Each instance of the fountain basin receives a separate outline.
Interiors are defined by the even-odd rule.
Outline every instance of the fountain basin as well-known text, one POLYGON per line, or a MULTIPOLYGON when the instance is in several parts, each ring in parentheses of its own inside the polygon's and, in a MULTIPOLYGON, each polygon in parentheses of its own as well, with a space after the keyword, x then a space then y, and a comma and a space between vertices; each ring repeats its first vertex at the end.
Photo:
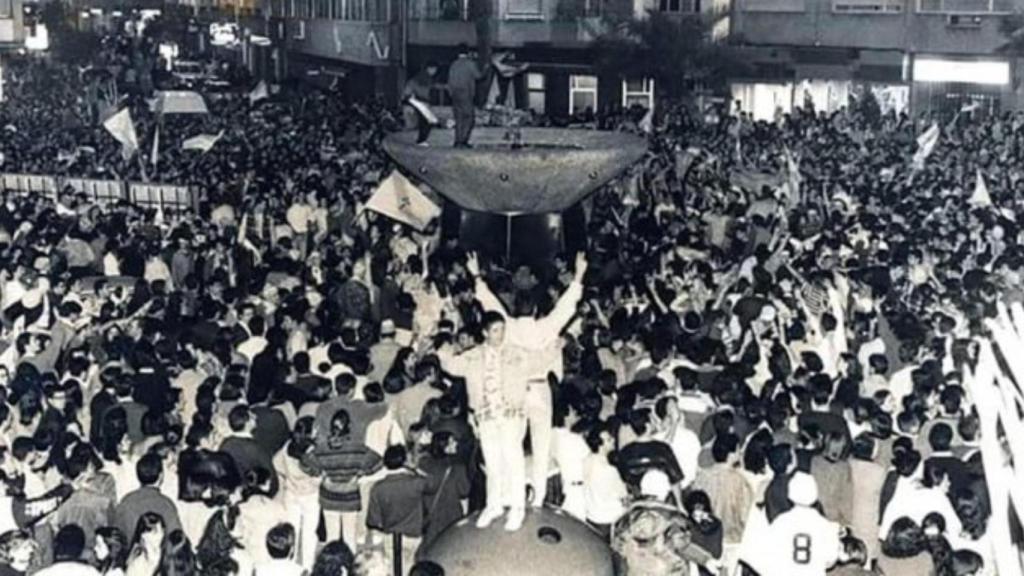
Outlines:
POLYGON ((560 511, 548 509, 530 509, 522 528, 512 534, 503 529, 503 518, 482 531, 474 526, 477 514, 465 518, 446 530, 419 555, 422 559, 434 561, 444 568, 446 576, 542 576, 548 574, 563 576, 611 576, 615 574, 612 552, 608 544, 588 526, 560 511))
POLYGON ((481 128, 474 130, 471 141, 473 149, 452 149, 454 133, 449 130, 433 130, 427 147, 417 146, 415 132, 403 132, 390 135, 384 142, 385 151, 414 177, 427 183, 440 194, 464 209, 485 213, 511 215, 557 213, 569 208, 640 160, 647 151, 646 140, 635 135, 619 132, 524 127, 519 129, 524 147, 515 148, 506 139, 506 128, 481 128))

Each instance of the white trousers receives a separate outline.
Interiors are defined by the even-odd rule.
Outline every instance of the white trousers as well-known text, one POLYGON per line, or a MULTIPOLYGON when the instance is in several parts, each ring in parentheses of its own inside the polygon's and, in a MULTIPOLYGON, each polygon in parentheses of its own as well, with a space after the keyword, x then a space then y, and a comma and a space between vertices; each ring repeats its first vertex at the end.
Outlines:
POLYGON ((308 494, 293 495, 287 492, 285 498, 297 536, 296 561, 306 569, 312 569, 319 540, 317 536, 317 531, 320 515, 319 493, 315 491, 308 494))
POLYGON ((491 509, 509 507, 515 509, 525 509, 525 457, 522 444, 524 421, 518 418, 498 418, 479 422, 479 432, 481 449, 486 465, 486 508, 491 509))
POLYGON ((551 449, 553 434, 552 420, 553 414, 551 391, 548 381, 528 382, 526 401, 526 407, 527 419, 530 433, 531 461, 531 469, 529 473, 530 482, 533 488, 535 505, 539 506, 543 504, 546 496, 550 467, 551 449))

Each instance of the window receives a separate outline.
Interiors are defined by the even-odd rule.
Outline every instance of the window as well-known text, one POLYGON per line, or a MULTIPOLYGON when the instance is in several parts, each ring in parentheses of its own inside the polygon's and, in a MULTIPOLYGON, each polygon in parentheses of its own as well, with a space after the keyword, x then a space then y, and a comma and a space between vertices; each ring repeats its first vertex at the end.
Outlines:
POLYGON ((641 79, 624 79, 622 91, 623 95, 622 102, 623 107, 627 108, 637 105, 649 110, 654 108, 654 80, 649 78, 641 79))
POLYGON ((673 13, 699 13, 701 4, 700 0, 659 0, 659 11, 673 13))
POLYGON ((506 18, 515 19, 537 19, 543 17, 543 7, 542 0, 507 0, 506 18))
POLYGON ((804 12, 806 9, 804 0, 743 0, 743 9, 748 12, 804 12))
POLYGON ((838 13, 865 14, 897 14, 902 13, 903 9, 902 0, 834 0, 833 5, 833 12, 838 13))
POLYGON ((0 0, 0 18, 10 18, 12 15, 12 0, 0 0))
POLYGON ((931 13, 962 14, 1004 14, 1011 13, 1014 8, 1014 0, 918 0, 918 12, 931 13))
POLYGON ((569 113, 574 114, 578 112, 582 112, 589 108, 592 112, 597 110, 597 77, 590 75, 570 75, 570 106, 569 113))
POLYGON ((546 77, 540 73, 527 73, 527 102, 528 108, 539 114, 545 114, 546 94, 546 77))
POLYGON ((330 18, 330 2, 327 0, 313 0, 315 9, 314 18, 325 19, 330 18))

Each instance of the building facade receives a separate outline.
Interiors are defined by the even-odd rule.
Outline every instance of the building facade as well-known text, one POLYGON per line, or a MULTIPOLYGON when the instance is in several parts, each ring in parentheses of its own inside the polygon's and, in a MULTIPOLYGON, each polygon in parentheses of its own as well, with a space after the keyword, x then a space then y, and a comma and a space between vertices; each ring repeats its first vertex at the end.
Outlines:
MULTIPOLYGON (((653 108, 658 92, 653 78, 604 77, 594 69, 591 43, 605 31, 607 13, 643 15, 652 10, 684 15, 711 11, 720 15, 719 38, 728 34, 728 0, 482 0, 485 4, 472 0, 264 0, 263 23, 254 23, 251 30, 271 38, 272 44, 251 57, 256 67, 270 79, 326 77, 342 83, 345 93, 357 97, 377 96, 397 103, 405 80, 430 63, 439 63, 443 81, 447 64, 455 59, 460 43, 476 47, 481 34, 486 34, 494 52, 512 51, 517 62, 529 64, 528 71, 514 78, 508 88, 508 103, 556 118, 565 117, 590 109, 595 111, 635 104, 653 108), (473 15, 482 11, 490 15, 485 24, 473 15)), ((434 94, 434 104, 445 104, 445 94, 439 90, 434 94)), ((490 102, 497 96, 497 86, 491 86, 490 102)))
POLYGON ((6 53, 24 47, 25 41, 22 4, 21 0, 0 0, 0 101, 4 100, 4 84, 6 57, 6 53))
POLYGON ((1020 108, 1022 103, 1018 59, 1004 52, 1008 39, 1002 28, 1003 20, 1021 8, 1021 0, 736 0, 731 11, 731 39, 754 70, 749 77, 734 79, 731 95, 741 108, 764 120, 812 100, 818 110, 834 110, 846 104, 850 95, 857 97, 871 90, 885 109, 952 113, 973 102, 985 114, 1020 108))

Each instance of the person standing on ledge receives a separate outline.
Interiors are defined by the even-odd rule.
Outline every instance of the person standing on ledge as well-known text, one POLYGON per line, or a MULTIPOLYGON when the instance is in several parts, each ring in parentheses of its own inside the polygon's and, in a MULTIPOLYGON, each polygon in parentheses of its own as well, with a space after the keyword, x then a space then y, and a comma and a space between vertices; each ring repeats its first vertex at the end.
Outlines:
POLYGON ((465 44, 461 44, 458 49, 458 57, 450 66, 448 76, 448 87, 453 109, 455 124, 455 133, 454 148, 467 148, 471 147, 469 143, 470 137, 475 124, 475 95, 477 81, 484 77, 484 72, 477 63, 476 53, 465 44))
POLYGON ((403 98, 407 127, 417 127, 417 145, 426 146, 431 132, 432 122, 420 111, 410 103, 411 98, 427 104, 430 100, 430 92, 434 85, 434 81, 437 71, 437 65, 430 61, 420 72, 407 81, 404 91, 403 98))

